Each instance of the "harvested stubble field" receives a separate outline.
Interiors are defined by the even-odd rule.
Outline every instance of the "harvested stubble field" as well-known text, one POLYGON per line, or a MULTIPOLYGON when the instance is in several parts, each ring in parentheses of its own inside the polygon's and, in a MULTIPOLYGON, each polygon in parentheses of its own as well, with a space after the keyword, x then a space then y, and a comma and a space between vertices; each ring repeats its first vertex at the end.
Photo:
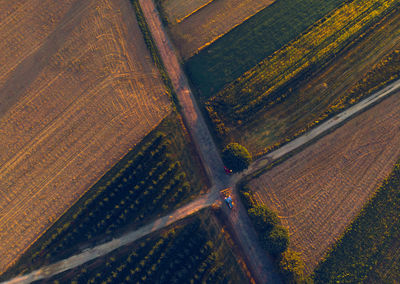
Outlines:
POLYGON ((75 1, 30 0, 26 1, 1 1, 0 6, 0 49, 2 53, 0 62, 0 274, 13 262, 64 212, 93 184, 133 146, 137 143, 171 111, 171 105, 158 71, 152 61, 134 16, 134 11, 127 0, 75 1))
POLYGON ((277 212, 284 225, 289 229, 291 246, 295 250, 301 252, 305 262, 307 272, 311 273, 326 251, 344 231, 347 226, 358 213, 382 180, 389 174, 400 155, 400 93, 397 93, 352 120, 299 153, 249 183, 251 190, 257 193, 262 202, 277 212))
MULTIPOLYGON (((260 11, 274 2, 274 0, 215 0, 213 1, 192 1, 187 2, 196 2, 203 5, 191 6, 192 11, 187 10, 186 14, 175 20, 171 21, 171 15, 167 12, 171 25, 170 31, 174 41, 183 58, 187 59, 194 55, 198 51, 211 44, 216 40, 260 11)), ((171 11, 172 6, 176 6, 181 0, 169 1, 163 5, 165 11, 171 11)))

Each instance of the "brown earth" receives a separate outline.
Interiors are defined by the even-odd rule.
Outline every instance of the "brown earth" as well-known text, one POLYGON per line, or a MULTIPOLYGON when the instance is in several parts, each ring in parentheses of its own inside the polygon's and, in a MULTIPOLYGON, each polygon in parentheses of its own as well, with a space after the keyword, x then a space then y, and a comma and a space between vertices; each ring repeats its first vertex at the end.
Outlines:
POLYGON ((262 202, 277 212, 284 225, 289 229, 291 245, 293 249, 301 252, 306 264, 306 271, 310 273, 330 246, 335 242, 358 213, 382 180, 390 173, 394 164, 400 156, 400 93, 396 93, 381 103, 361 114, 296 155, 250 182, 251 189, 256 192, 262 202))
POLYGON ((19 257, 33 242, 95 182, 133 146, 137 143, 169 113, 171 108, 162 81, 146 47, 132 9, 128 0, 67 0, 63 1, 41 0, 0 1, 0 138, 0 273, 19 257))
MULTIPOLYGON (((170 28, 171 35, 181 55, 185 59, 190 58, 194 53, 210 44, 243 22, 274 2, 274 0, 219 0, 212 1, 207 5, 197 11, 170 28)), ((171 6, 174 3, 170 1, 168 2, 171 6)), ((163 8, 168 10, 168 7, 163 8)))

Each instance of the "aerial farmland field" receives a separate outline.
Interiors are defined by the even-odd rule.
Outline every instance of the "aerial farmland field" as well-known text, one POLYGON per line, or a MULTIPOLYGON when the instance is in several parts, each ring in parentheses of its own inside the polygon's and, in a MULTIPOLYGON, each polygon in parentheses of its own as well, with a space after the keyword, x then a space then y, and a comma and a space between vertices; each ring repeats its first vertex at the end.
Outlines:
POLYGON ((325 1, 315 0, 306 0, 302 1, 292 0, 280 0, 275 2, 236 27, 209 46, 203 49, 197 54, 187 60, 186 67, 190 78, 193 84, 199 91, 200 99, 207 99, 240 76, 261 61, 290 42, 295 39, 317 21, 346 1, 342 0, 329 0, 325 1))
POLYGON ((388 175, 400 156, 400 93, 396 93, 379 104, 361 114, 307 148, 249 183, 252 192, 259 196, 259 200, 277 213, 283 224, 289 230, 291 246, 294 250, 302 253, 308 273, 312 272, 329 247, 334 244, 371 196, 378 186, 388 175))
POLYGON ((166 13, 170 23, 170 32, 175 43, 181 55, 184 59, 188 59, 200 50, 209 45, 232 29, 240 24, 274 2, 274 0, 224 0, 202 1, 185 1, 185 5, 178 5, 184 1, 179 0, 169 0, 161 4, 166 13), (181 8, 176 9, 177 5, 181 8))
MULTIPOLYGON (((207 101, 206 106, 222 139, 226 142, 233 140, 245 145, 254 155, 260 155, 275 145, 281 143, 328 116, 346 101, 354 103, 358 100, 386 82, 394 79, 399 73, 398 55, 393 56, 400 47, 400 15, 397 8, 379 19, 379 13, 365 7, 367 11, 353 23, 353 14, 348 12, 348 8, 354 5, 365 6, 361 1, 355 1, 336 11, 325 21, 311 29, 297 40, 291 43, 246 73, 218 94, 207 101), (341 26, 346 25, 346 29, 352 26, 361 27, 360 22, 373 21, 373 17, 378 17, 378 21, 363 31, 355 29, 351 32, 358 34, 354 43, 350 39, 350 43, 330 42, 332 38, 337 38, 337 28, 343 33, 341 26), (351 44, 339 53, 335 51, 342 44, 351 44), (319 37, 329 39, 325 42, 315 47, 319 37), (376 15, 367 20, 369 12, 376 15), (320 59, 324 57, 329 58, 328 62, 320 59)), ((350 32, 340 36, 341 40, 352 37, 350 32)), ((386 7, 382 6, 381 13, 385 14, 386 7)), ((356 11, 362 13, 361 7, 356 11)))
POLYGON ((72 1, 29 0, 25 1, 1 1, 0 6, 0 93, 0 226, 2 230, 0 237, 0 273, 13 262, 92 185, 114 164, 170 113, 171 107, 164 85, 147 49, 129 2, 124 0, 72 1))
POLYGON ((232 239, 225 227, 221 226, 219 219, 212 210, 206 209, 162 231, 141 239, 128 246, 92 262, 39 283, 53 283, 55 279, 62 283, 87 283, 127 283, 169 283, 251 283, 247 277, 248 269, 234 247, 232 239))

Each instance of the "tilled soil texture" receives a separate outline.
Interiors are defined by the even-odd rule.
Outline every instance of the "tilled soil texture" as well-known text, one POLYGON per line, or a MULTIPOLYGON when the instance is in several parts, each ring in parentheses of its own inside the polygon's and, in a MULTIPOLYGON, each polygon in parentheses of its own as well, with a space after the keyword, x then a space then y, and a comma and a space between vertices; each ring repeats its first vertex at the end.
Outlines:
MULTIPOLYGON (((209 45, 216 40, 260 11, 274 2, 274 0, 216 0, 207 2, 201 1, 197 6, 192 5, 194 10, 190 12, 186 11, 187 15, 177 15, 176 22, 171 24, 171 34, 175 43, 183 58, 186 59, 190 57, 199 50, 209 45)), ((164 6, 164 10, 170 11, 169 7, 174 5, 182 0, 169 0, 164 6)))
POLYGON ((63 1, 41 0, 1 1, 0 6, 0 222, 0 274, 13 262, 65 211, 93 184, 132 147, 137 143, 170 112, 171 106, 160 76, 150 57, 134 15, 131 5, 128 0, 67 0, 63 1))
POLYGON ((289 229, 291 246, 295 250, 301 252, 305 261, 307 273, 311 272, 327 250, 344 231, 346 227, 358 213, 382 180, 389 174, 400 155, 400 93, 397 93, 353 119, 296 155, 250 182, 251 189, 260 197, 260 201, 272 209, 277 211, 282 223, 289 229))

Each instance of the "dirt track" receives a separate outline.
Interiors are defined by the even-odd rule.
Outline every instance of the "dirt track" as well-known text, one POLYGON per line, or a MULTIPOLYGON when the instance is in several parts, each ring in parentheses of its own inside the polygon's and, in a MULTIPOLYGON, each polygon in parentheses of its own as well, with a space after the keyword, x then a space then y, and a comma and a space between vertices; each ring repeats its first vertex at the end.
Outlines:
MULTIPOLYGON (((250 184, 251 189, 256 192, 265 204, 277 212, 283 223, 289 230, 292 249, 302 252, 305 261, 308 273, 312 271, 327 249, 343 232, 346 227, 362 208, 378 185, 391 171, 400 154, 400 91, 384 101, 356 117, 296 155, 254 180, 250 184)), ((275 154, 272 158, 279 156, 279 151, 275 154)))
POLYGON ((60 2, 49 0, 29 0, 25 1, 0 1, 0 8, 0 149, 0 272, 4 271, 36 239, 95 182, 133 146, 137 143, 169 113, 171 108, 162 81, 146 47, 132 9, 126 0, 109 0, 95 1, 69 0, 60 2))

